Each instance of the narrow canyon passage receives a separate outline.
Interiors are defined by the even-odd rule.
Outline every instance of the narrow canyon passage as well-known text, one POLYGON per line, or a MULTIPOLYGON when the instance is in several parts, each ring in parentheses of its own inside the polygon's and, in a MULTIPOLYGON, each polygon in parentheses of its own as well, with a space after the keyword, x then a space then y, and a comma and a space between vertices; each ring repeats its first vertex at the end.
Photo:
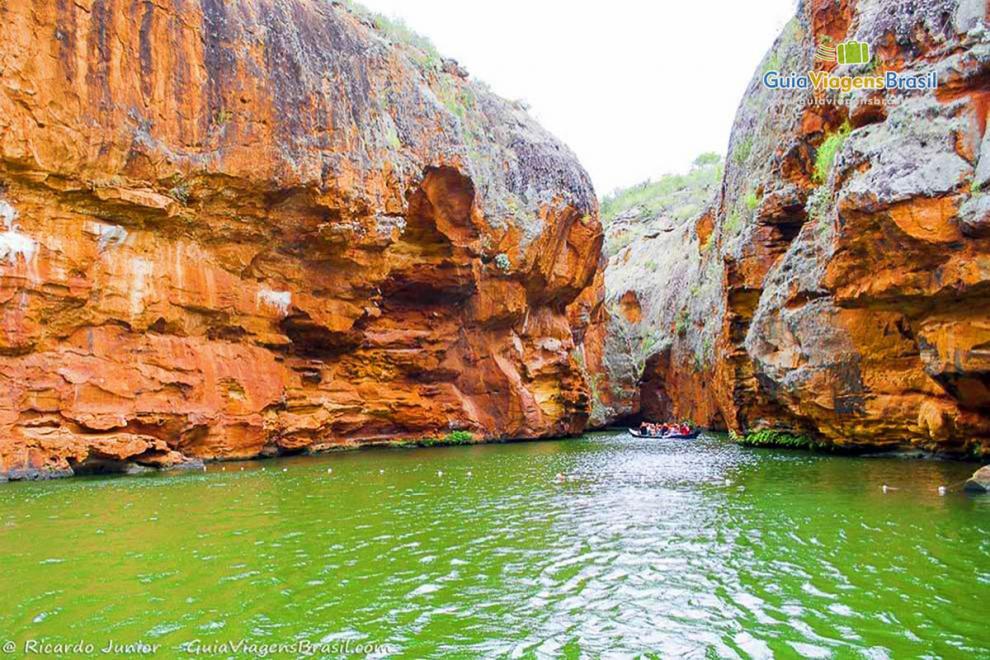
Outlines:
POLYGON ((766 0, 756 3, 440 3, 428 0, 205 0, 0 0, 0 655, 43 657, 812 658, 990 657, 990 628, 981 605, 990 595, 990 412, 990 2, 979 0, 766 0))

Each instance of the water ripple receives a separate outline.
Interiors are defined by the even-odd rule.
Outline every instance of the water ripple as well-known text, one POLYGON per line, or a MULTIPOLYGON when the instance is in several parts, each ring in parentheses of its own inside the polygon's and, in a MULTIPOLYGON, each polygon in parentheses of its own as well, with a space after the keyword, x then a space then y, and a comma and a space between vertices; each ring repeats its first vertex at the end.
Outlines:
POLYGON ((845 458, 797 453, 743 450, 713 436, 689 444, 634 440, 620 434, 596 434, 577 441, 405 451, 375 451, 244 464, 192 475, 8 485, 0 490, 0 551, 6 560, 0 583, 6 597, 0 627, 16 638, 150 640, 174 648, 193 639, 221 641, 243 637, 262 644, 289 640, 385 642, 412 656, 626 657, 638 654, 693 657, 890 657, 990 653, 990 632, 976 604, 990 597, 990 500, 955 493, 939 499, 935 486, 959 481, 972 466, 948 463, 845 458), (883 496, 877 483, 897 484, 901 490, 883 496), (572 477, 560 485, 552 481, 557 471, 572 477))

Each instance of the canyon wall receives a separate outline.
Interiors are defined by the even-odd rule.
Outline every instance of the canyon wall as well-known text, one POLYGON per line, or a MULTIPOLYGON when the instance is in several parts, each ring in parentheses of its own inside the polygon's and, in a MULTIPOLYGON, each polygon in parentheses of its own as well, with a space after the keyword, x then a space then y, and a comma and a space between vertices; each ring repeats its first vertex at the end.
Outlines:
POLYGON ((639 221, 644 237, 611 256, 606 273, 608 320, 606 343, 635 347, 635 351, 607 350, 597 388, 604 420, 627 416, 674 417, 740 432, 779 427, 844 447, 918 447, 963 455, 990 453, 990 135, 986 130, 990 100, 990 38, 985 0, 840 0, 805 0, 757 70, 737 113, 722 180, 708 209, 689 218, 677 217, 666 208, 639 221), (939 77, 937 91, 854 90, 850 92, 766 89, 761 78, 772 69, 784 74, 826 70, 838 75, 887 71, 939 77), (865 65, 825 65, 814 60, 816 46, 854 40, 869 43, 875 58, 865 65))
POLYGON ((137 465, 171 466, 197 459, 245 458, 468 430, 480 438, 529 438, 581 432, 591 410, 585 354, 600 357, 603 319, 598 206, 590 181, 570 151, 534 123, 521 105, 501 99, 404 27, 327 0, 168 0, 0 1, 0 411, 0 479, 52 476, 137 465))

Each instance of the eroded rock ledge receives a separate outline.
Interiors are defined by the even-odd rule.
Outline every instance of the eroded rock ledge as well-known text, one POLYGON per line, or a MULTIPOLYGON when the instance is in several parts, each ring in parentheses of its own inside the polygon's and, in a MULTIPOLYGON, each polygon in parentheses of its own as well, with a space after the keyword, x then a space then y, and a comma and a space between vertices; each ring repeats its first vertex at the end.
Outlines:
POLYGON ((373 21, 338 4, 313 0, 52 2, 36 0, 0 5, 0 276, 0 475, 17 478, 66 474, 96 466, 180 464, 191 459, 244 458, 466 429, 482 437, 537 437, 581 432, 590 411, 583 359, 585 338, 601 337, 601 233, 593 187, 569 150, 538 127, 521 108, 497 97, 427 50, 393 39, 373 21))

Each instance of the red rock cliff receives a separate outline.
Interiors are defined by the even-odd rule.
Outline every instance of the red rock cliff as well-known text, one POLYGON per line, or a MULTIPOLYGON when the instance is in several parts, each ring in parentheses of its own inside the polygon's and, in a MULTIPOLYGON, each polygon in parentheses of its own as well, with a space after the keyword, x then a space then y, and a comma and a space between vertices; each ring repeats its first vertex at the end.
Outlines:
POLYGON ((589 416, 589 399, 580 357, 586 332, 601 317, 600 231, 595 193, 573 155, 515 105, 497 97, 424 44, 405 43, 389 26, 324 0, 191 1, 87 0, 76 2, 0 1, 0 346, 0 476, 17 477, 68 474, 94 464, 173 464, 189 458, 251 457, 399 437, 425 437, 463 428, 484 437, 536 437, 580 432, 589 416))
POLYGON ((960 454, 990 454, 990 132, 990 38, 985 0, 841 2, 806 0, 760 66, 737 113, 723 179, 709 211, 646 236, 648 244, 630 246, 613 258, 606 272, 609 304, 616 309, 631 298, 648 325, 612 314, 609 337, 653 337, 635 372, 606 369, 617 414, 647 411, 650 416, 690 417, 698 423, 743 432, 772 427, 808 433, 840 446, 894 447, 907 445, 960 454), (870 64, 823 67, 841 76, 892 70, 917 76, 938 75, 936 91, 774 91, 762 86, 764 72, 798 73, 824 68, 814 60, 816 45, 855 39, 870 44, 875 57, 870 64), (647 252, 657 263, 640 277, 647 252))

